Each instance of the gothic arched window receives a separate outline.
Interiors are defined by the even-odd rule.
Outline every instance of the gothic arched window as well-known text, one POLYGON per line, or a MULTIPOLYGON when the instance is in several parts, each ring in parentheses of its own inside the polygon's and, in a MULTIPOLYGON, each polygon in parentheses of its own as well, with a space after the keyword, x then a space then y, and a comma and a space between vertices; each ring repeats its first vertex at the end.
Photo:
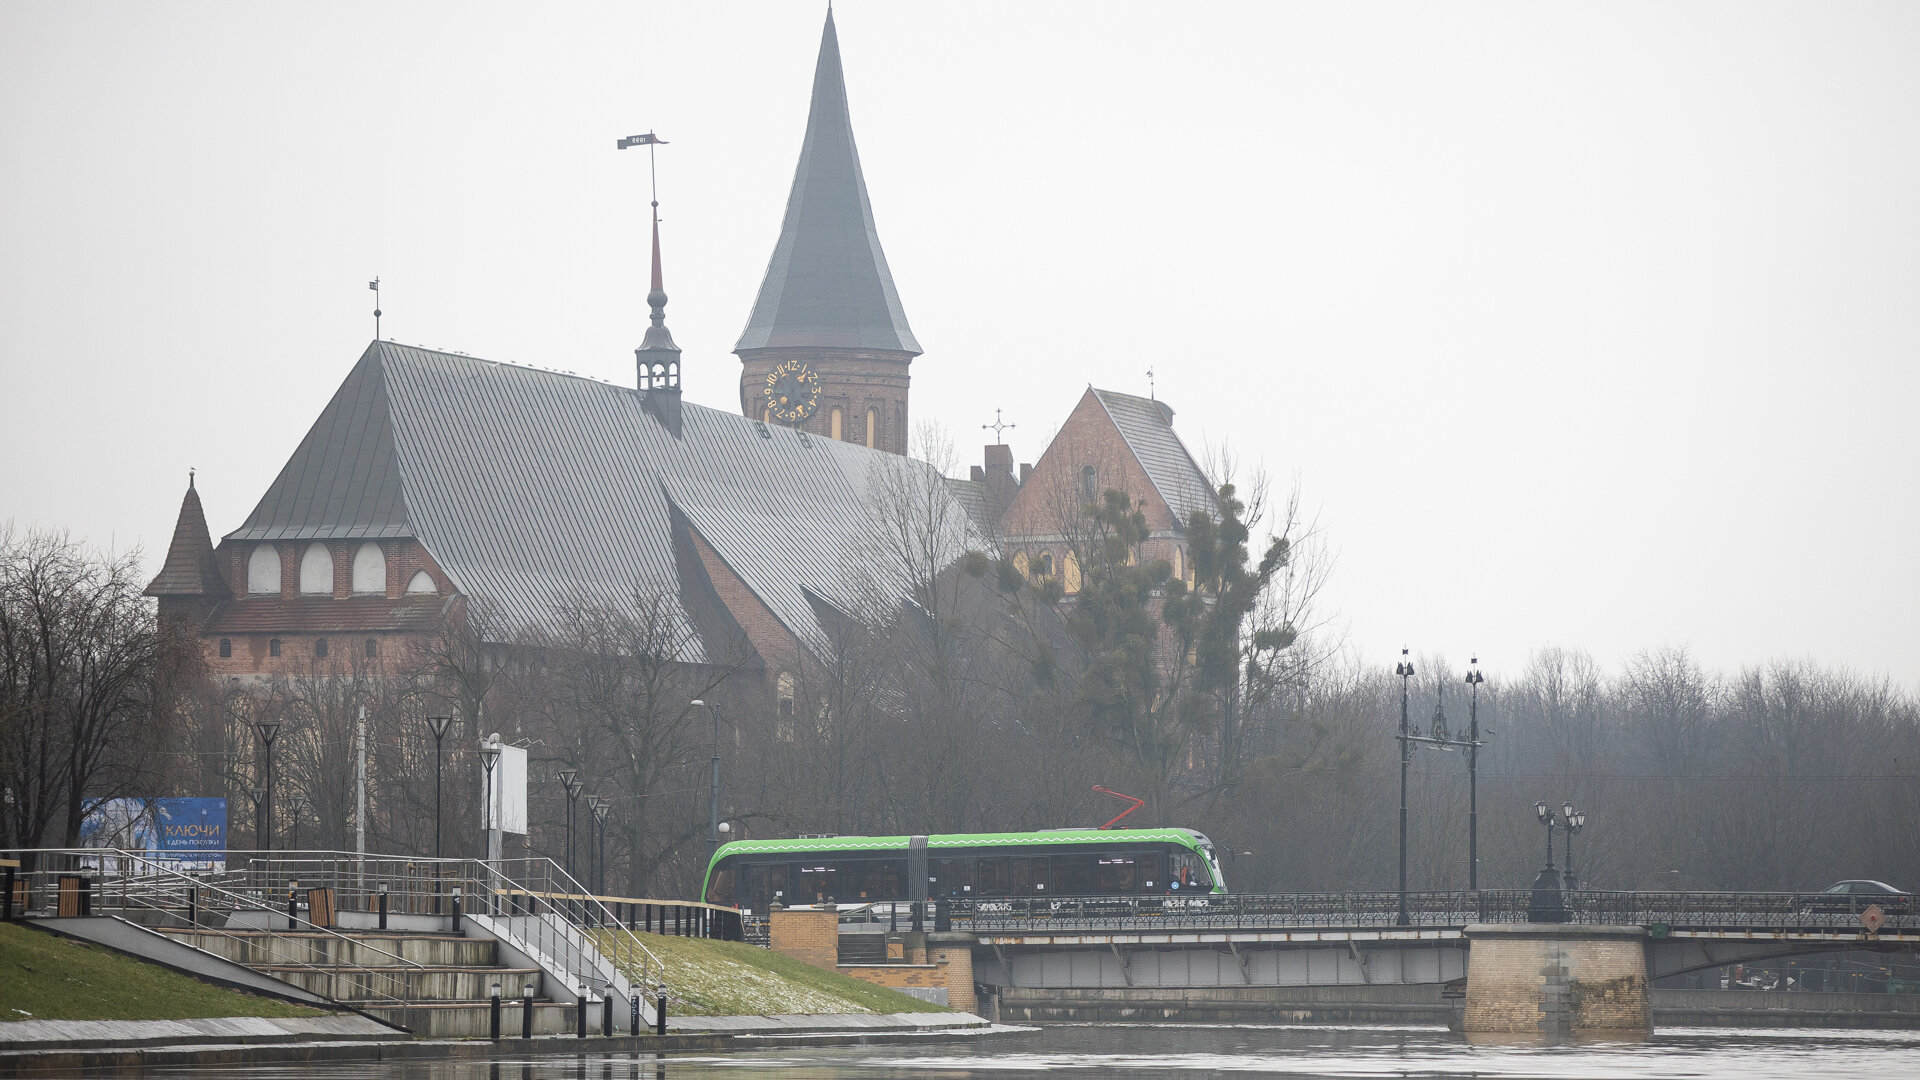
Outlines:
POLYGON ((263 543, 255 546, 249 556, 247 575, 247 593, 257 595, 279 594, 281 590, 281 562, 279 553, 273 544, 263 543))
POLYGON ((789 672, 780 672, 776 679, 776 702, 777 714, 775 735, 781 740, 790 741, 793 737, 793 718, 795 710, 796 685, 793 675, 789 672))
POLYGON ((432 594, 437 592, 437 588, 431 576, 424 570, 418 570, 409 581, 406 591, 410 594, 432 594))
POLYGON ((844 440, 844 417, 842 408, 835 406, 830 413, 830 437, 836 440, 844 440))
POLYGON ((362 543, 355 555, 352 568, 352 593, 357 594, 385 594, 387 582, 386 563, 382 549, 374 542, 362 543))
POLYGON ((316 541, 307 548, 301 559, 299 581, 299 589, 302 594, 332 594, 334 586, 334 570, 331 555, 325 544, 316 541))
POLYGON ((875 447, 878 433, 878 418, 877 409, 868 408, 866 418, 866 434, 865 445, 871 448, 875 447))
POLYGON ((1090 504, 1098 503, 1097 472, 1094 466, 1088 465, 1082 468, 1081 475, 1081 486, 1083 500, 1090 504))
POLYGON ((1063 582, 1064 590, 1067 595, 1077 594, 1082 586, 1082 573, 1075 553, 1070 549, 1065 555, 1063 562, 1063 582))

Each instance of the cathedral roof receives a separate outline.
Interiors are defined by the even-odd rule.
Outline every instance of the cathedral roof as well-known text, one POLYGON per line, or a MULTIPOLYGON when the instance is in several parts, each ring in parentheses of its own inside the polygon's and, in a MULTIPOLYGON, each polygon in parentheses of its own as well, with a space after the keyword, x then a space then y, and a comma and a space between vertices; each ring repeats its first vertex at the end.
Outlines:
POLYGON ((214 562, 214 551, 202 505, 190 477, 189 488, 184 498, 166 558, 160 571, 143 592, 148 596, 195 596, 224 597, 229 591, 214 562))
POLYGON ((1090 389, 1114 424, 1176 520, 1183 526, 1197 510, 1216 517, 1220 511, 1214 488, 1172 426, 1173 410, 1161 401, 1110 391, 1090 389))
POLYGON ((717 660, 733 644, 716 638, 738 629, 717 602, 686 534, 696 532, 739 580, 806 646, 824 655, 827 640, 809 591, 845 612, 872 614, 876 597, 902 596, 904 584, 892 579, 876 512, 902 490, 939 498, 954 553, 978 543, 963 512, 925 463, 687 403, 678 435, 643 405, 639 391, 584 378, 383 342, 370 345, 253 512, 228 541, 297 541, 311 538, 416 537, 465 596, 511 628, 553 627, 560 607, 574 601, 631 607, 639 596, 663 596, 686 633, 685 661, 717 660))
POLYGON ((879 241, 853 135, 832 11, 828 12, 817 65, 809 120, 781 231, 758 296, 735 351, 784 346, 811 346, 894 351, 918 355, 922 350, 910 329, 879 241))

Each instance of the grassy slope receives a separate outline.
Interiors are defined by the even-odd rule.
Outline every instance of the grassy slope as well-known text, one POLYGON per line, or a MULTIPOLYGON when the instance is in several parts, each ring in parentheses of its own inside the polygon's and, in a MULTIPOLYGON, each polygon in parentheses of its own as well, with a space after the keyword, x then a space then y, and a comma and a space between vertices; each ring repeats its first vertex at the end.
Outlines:
POLYGON ((318 1010, 208 984, 163 967, 131 958, 105 948, 8 923, 0 923, 0 1021, 35 1019, 84 1020, 151 1020, 239 1016, 282 1017, 325 1015, 318 1010))
MULTIPOLYGON (((636 935, 666 968, 665 981, 669 989, 669 1014, 714 1015, 933 1012, 946 1011, 943 1007, 747 944, 641 933, 636 935)), ((619 937, 601 931, 602 950, 613 951, 630 979, 637 973, 618 948, 619 937)))

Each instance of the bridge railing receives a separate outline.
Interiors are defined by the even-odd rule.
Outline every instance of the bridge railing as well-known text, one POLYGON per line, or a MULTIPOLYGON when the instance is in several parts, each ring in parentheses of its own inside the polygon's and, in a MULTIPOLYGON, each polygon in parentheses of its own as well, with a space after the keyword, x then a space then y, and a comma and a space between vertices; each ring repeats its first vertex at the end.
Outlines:
MULTIPOLYGON (((1149 930, 1154 928, 1271 930, 1457 928, 1477 923, 1527 923, 1534 895, 1528 890, 1410 891, 1405 897, 1406 919, 1401 921, 1401 895, 1394 892, 1162 896, 950 899, 953 928, 978 932, 1017 931, 1149 930)), ((1910 899, 1826 894, 1762 892, 1641 892, 1588 890, 1565 893, 1566 922, 1594 925, 1642 925, 1675 929, 1862 932, 1867 908, 1877 902, 1885 930, 1920 930, 1920 917, 1910 899)))
POLYGON ((1468 923, 1525 921, 1530 893, 1523 891, 1410 891, 1406 896, 1406 921, 1402 924, 1400 893, 1205 894, 1182 896, 1162 896, 959 899, 951 901, 954 928, 975 930, 1028 929, 1042 924, 1062 929, 1143 929, 1158 926, 1310 929, 1321 927, 1453 927, 1468 923))
POLYGON ((1920 918, 1910 897, 1782 892, 1670 892, 1582 890, 1567 894, 1569 921, 1588 924, 1641 925, 1704 930, 1765 931, 1817 930, 1858 932, 1865 929, 1868 908, 1878 908, 1881 929, 1910 930, 1920 928, 1920 918))

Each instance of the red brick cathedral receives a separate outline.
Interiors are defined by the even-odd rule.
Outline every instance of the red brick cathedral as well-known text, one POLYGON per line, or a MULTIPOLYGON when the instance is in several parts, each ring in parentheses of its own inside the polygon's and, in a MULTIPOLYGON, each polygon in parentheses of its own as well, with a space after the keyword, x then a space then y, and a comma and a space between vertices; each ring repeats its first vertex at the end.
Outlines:
POLYGON ((313 671, 313 664, 381 661, 436 635, 453 618, 500 637, 548 624, 562 604, 657 598, 675 624, 680 661, 733 666, 790 706, 798 668, 828 654, 833 620, 871 610, 874 586, 904 594, 906 582, 888 580, 885 530, 874 509, 902 490, 918 492, 917 517, 945 534, 942 551, 994 550, 1034 577, 1059 576, 1070 602, 1080 583, 1070 548, 1076 513, 1098 491, 1119 487, 1144 504, 1153 532, 1146 551, 1187 577, 1183 522, 1216 506, 1209 482, 1172 428, 1173 411, 1160 401, 1089 388, 1036 465, 1015 468, 1009 447, 993 444, 968 479, 947 478, 909 456, 909 367, 920 352, 880 243, 855 145, 832 13, 827 15, 812 92, 812 106, 780 235, 735 351, 742 367, 738 416, 680 400, 680 352, 667 329, 657 226, 653 240, 651 323, 636 354, 637 384, 627 386, 376 340, 367 347, 253 511, 214 546, 196 486, 190 482, 164 566, 148 588, 165 620, 197 626, 214 673, 241 681, 313 671))

